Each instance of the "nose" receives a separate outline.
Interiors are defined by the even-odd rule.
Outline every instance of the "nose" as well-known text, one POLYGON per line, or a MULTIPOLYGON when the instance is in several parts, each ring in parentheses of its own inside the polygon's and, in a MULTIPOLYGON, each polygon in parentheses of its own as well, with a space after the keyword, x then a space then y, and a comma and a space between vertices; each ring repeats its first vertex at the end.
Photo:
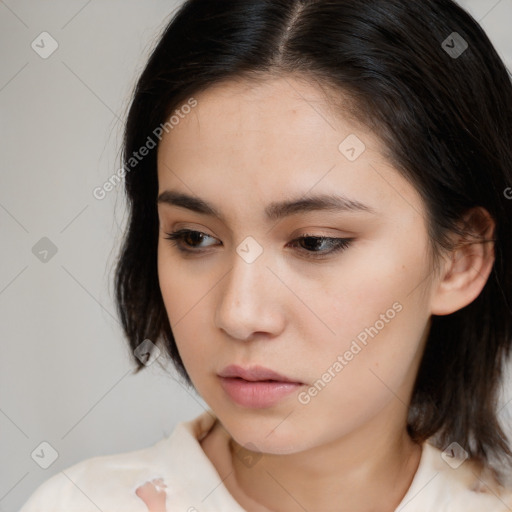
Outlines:
POLYGON ((267 266, 267 262, 264 253, 255 261, 248 263, 235 252, 233 256, 233 265, 218 287, 218 299, 215 314, 215 325, 232 338, 244 341, 252 339, 258 335, 265 335, 271 337, 279 335, 284 328, 285 322, 283 300, 286 300, 281 295, 283 287, 279 280, 267 266))

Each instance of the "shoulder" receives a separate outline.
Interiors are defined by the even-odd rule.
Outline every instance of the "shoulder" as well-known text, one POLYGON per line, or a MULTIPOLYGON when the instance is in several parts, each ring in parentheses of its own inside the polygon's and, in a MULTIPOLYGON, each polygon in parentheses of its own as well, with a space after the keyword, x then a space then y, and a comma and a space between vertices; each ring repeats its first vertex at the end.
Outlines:
POLYGON ((81 512, 103 510, 146 510, 136 495, 135 490, 146 481, 158 477, 162 472, 161 458, 158 453, 158 448, 164 447, 168 439, 163 439, 151 447, 140 450, 117 454, 93 457, 82 461, 61 471, 41 484, 26 503, 20 512, 34 512, 70 510, 81 512))
POLYGON ((427 511, 431 510, 457 512, 510 512, 512 508, 512 490, 499 484, 491 471, 480 466, 473 461, 465 458, 464 452, 460 450, 447 450, 443 451, 429 443, 424 443, 423 452, 418 469, 410 488, 401 505, 406 510, 405 504, 416 510, 427 511))
POLYGON ((89 458, 65 469, 47 480, 37 488, 19 512, 70 512, 89 512, 101 510, 110 512, 121 511, 147 512, 147 508, 136 493, 137 489, 148 482, 159 480, 165 481, 168 495, 173 503, 190 503, 185 475, 200 474, 207 469, 207 460, 196 438, 214 422, 203 414, 194 420, 177 424, 171 435, 160 440, 151 446, 140 450, 89 458), (195 472, 189 466, 195 464, 195 472))

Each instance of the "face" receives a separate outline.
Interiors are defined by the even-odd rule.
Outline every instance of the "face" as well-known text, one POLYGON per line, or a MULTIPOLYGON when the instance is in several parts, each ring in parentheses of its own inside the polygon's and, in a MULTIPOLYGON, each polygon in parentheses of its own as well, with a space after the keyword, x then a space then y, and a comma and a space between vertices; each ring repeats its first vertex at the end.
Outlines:
POLYGON ((180 355, 194 386, 236 441, 243 445, 249 443, 266 453, 292 453, 329 443, 375 424, 386 429, 398 421, 405 428, 405 413, 421 354, 431 313, 429 306, 431 277, 425 209, 417 192, 385 159, 382 145, 373 134, 341 113, 334 114, 318 86, 288 76, 261 83, 231 82, 216 86, 196 96, 197 106, 164 136, 158 148, 159 216, 158 272, 161 291, 180 355), (199 204, 183 200, 183 194, 203 201, 199 204))

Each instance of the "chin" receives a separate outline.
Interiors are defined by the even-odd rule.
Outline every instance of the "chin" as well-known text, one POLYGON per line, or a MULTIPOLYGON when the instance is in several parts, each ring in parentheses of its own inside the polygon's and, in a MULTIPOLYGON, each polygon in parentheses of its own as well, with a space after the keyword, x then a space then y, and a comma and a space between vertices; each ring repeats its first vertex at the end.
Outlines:
POLYGON ((230 414, 218 416, 227 431, 238 444, 252 451, 278 455, 292 454, 303 451, 311 447, 308 438, 315 434, 308 428, 308 435, 294 423, 282 420, 290 413, 277 413, 270 415, 255 411, 248 411, 251 415, 244 418, 230 414))

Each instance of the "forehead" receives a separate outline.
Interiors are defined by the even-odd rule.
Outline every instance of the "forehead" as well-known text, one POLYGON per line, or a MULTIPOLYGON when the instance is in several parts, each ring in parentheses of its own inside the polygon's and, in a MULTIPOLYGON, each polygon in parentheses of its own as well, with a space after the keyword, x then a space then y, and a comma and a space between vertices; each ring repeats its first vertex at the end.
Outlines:
POLYGON ((290 77, 282 77, 261 82, 235 81, 218 84, 194 96, 198 104, 163 137, 158 149, 159 190, 177 188, 183 192, 195 191, 198 195, 231 200, 236 196, 256 197, 266 204, 283 198, 283 194, 295 197, 310 190, 316 193, 339 192, 370 204, 380 203, 389 212, 393 205, 421 208, 419 197, 416 192, 383 157, 385 151, 379 138, 363 125, 336 108, 318 85, 290 77))
POLYGON ((269 78, 255 82, 240 79, 219 83, 194 96, 198 105, 187 115, 182 117, 177 125, 168 133, 173 135, 169 144, 198 143, 217 146, 237 146, 247 151, 251 144, 263 141, 273 143, 263 147, 267 150, 276 146, 283 149, 294 147, 297 151, 300 142, 308 143, 306 149, 311 151, 320 140, 325 143, 334 142, 328 140, 331 135, 335 141, 344 134, 354 131, 364 135, 366 145, 381 150, 380 141, 365 126, 349 116, 348 109, 351 105, 347 97, 339 90, 336 96, 336 104, 331 100, 335 97, 331 91, 328 95, 326 87, 306 79, 292 76, 286 76, 278 78, 269 78), (275 140, 275 134, 279 134, 279 139, 275 140), (342 104, 348 108, 343 110, 342 104), (193 140, 187 140, 192 136, 193 140))

